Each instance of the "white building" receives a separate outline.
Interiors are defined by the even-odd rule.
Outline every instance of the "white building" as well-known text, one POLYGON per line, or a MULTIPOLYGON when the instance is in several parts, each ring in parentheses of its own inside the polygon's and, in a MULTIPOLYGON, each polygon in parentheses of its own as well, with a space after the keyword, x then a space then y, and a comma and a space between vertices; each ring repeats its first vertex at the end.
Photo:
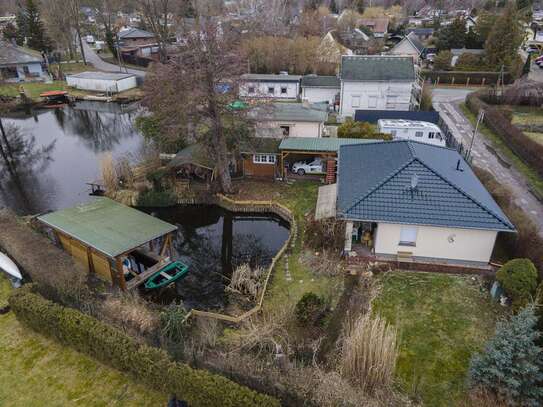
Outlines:
POLYGON ((67 85, 77 89, 100 92, 113 93, 117 93, 137 87, 137 82, 136 75, 132 74, 113 73, 103 72, 89 72, 91 71, 66 76, 67 85))
POLYGON ((417 63, 423 58, 426 48, 419 38, 414 32, 411 32, 407 35, 387 53, 391 54, 389 55, 408 56, 412 57, 414 62, 417 63))
POLYGON ((470 167, 456 150, 410 141, 392 141, 341 146, 339 156, 337 195, 337 217, 346 221, 345 252, 352 255, 358 252, 375 260, 454 265, 473 267, 488 267, 498 233, 505 232, 515 232, 515 228, 472 171, 470 167))
POLYGON ((307 75, 302 78, 301 82, 302 94, 302 100, 312 103, 327 103, 330 105, 334 105, 339 96, 341 85, 339 78, 336 76, 327 76, 307 75))
POLYGON ((278 103, 258 107, 250 113, 251 117, 257 122, 256 135, 259 137, 271 137, 275 138, 296 137, 318 138, 324 136, 324 124, 328 118, 327 105, 313 105, 306 102, 302 103, 278 103))
POLYGON ((239 88, 239 96, 242 98, 266 98, 288 100, 298 100, 300 93, 300 84, 301 76, 297 75, 279 74, 244 74, 241 78, 241 82, 239 88))
POLYGON ((393 56, 342 56, 340 77, 341 81, 340 100, 340 115, 344 117, 354 117, 356 110, 396 110, 405 111, 410 110, 415 102, 416 78, 413 60, 409 57, 393 56))
POLYGON ((12 82, 16 82, 38 80, 45 80, 48 75, 43 71, 42 66, 43 59, 38 52, 28 50, 4 41, 0 40, 0 81, 12 82))
POLYGON ((390 134, 394 140, 411 140, 434 145, 445 147, 446 143, 445 139, 441 132, 441 129, 436 125, 430 122, 394 119, 380 119, 378 122, 378 128, 380 133, 386 134, 390 134))

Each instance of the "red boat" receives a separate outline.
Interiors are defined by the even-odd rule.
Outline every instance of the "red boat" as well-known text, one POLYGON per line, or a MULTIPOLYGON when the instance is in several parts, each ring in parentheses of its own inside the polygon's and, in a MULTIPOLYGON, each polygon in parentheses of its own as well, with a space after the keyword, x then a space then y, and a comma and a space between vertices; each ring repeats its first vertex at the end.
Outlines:
POLYGON ((45 99, 45 106, 43 107, 50 108, 59 108, 64 106, 69 103, 68 92, 64 91, 48 91, 40 94, 40 98, 41 97, 45 99))

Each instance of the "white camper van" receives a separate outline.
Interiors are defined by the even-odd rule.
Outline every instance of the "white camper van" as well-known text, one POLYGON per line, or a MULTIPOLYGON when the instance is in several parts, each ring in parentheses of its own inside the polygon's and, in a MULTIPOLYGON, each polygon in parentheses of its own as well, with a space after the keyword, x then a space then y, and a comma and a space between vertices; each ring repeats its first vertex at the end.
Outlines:
POLYGON ((446 142, 440 128, 435 124, 428 122, 407 120, 395 119, 380 119, 378 122, 379 133, 391 134, 394 140, 411 140, 446 147, 446 142))

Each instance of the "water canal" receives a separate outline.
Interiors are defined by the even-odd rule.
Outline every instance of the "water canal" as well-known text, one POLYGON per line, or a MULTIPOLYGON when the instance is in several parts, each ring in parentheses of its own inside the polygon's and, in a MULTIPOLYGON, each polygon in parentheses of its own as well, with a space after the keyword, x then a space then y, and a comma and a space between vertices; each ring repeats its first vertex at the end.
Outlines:
MULTIPOLYGON (((30 115, 7 115, 2 118, 6 129, 16 127, 16 132, 9 131, 8 145, 2 140, 3 147, 12 157, 8 164, 0 155, 0 207, 8 206, 20 215, 36 214, 68 207, 90 200, 88 183, 100 178, 100 157, 109 152, 116 158, 124 157, 137 158, 143 145, 143 139, 133 126, 138 107, 128 109, 112 103, 80 102, 72 106, 61 109, 35 111, 30 115)), ((174 243, 174 258, 182 260, 190 266, 190 273, 178 284, 151 294, 155 302, 166 303, 181 299, 189 308, 210 309, 221 309, 228 306, 229 300, 225 287, 234 268, 245 263, 255 266, 266 267, 288 237, 288 223, 271 214, 236 214, 215 206, 180 206, 145 210, 179 227, 174 243)))

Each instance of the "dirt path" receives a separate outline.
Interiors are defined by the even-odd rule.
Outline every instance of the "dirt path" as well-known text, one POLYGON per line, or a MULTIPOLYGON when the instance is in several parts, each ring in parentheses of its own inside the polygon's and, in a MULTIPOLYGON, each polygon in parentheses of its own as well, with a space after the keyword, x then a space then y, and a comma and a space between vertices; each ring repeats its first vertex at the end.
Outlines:
MULTIPOLYGON (((543 236, 543 204, 536 199, 534 195, 530 192, 528 183, 523 175, 513 166, 508 169, 486 145, 493 145, 480 131, 474 141, 472 153, 473 160, 473 164, 482 168, 492 173, 496 178, 500 182, 508 188, 514 195, 514 201, 534 222, 539 228, 540 235, 543 236)), ((465 95, 457 94, 442 92, 434 93, 434 108, 441 113, 456 138, 466 146, 470 145, 473 133, 473 127, 470 122, 464 115, 459 106, 464 101, 465 95)))

